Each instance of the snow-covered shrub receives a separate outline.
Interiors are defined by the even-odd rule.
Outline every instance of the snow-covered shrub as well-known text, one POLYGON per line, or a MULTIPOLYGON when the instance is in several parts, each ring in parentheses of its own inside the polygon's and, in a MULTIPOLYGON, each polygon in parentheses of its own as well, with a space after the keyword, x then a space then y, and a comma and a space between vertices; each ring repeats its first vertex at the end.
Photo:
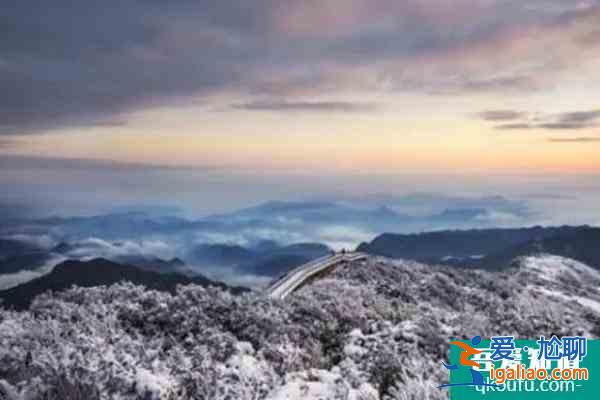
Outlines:
POLYGON ((303 287, 284 301, 268 299, 258 292, 236 296, 218 289, 195 286, 179 287, 175 294, 152 291, 126 282, 108 287, 80 288, 39 296, 28 311, 16 312, 0 309, 0 400, 116 399, 214 400, 289 399, 391 400, 440 399, 447 395, 436 387, 448 378, 440 363, 447 355, 449 338, 511 334, 521 337, 533 337, 540 334, 582 334, 597 338, 600 327, 600 295, 597 290, 600 274, 580 264, 552 256, 523 259, 512 271, 496 272, 466 270, 375 258, 340 267, 325 277, 303 287))

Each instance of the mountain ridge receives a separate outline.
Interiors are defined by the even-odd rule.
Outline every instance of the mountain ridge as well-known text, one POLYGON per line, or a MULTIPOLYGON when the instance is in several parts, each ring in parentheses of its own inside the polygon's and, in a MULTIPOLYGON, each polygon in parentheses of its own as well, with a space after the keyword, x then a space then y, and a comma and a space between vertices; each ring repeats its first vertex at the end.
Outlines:
POLYGON ((0 363, 0 395, 20 394, 25 386, 33 398, 70 398, 69 393, 83 393, 79 398, 96 399, 113 396, 124 399, 227 399, 388 400, 447 399, 447 393, 436 388, 448 380, 448 372, 439 362, 447 357, 450 338, 490 337, 498 334, 532 338, 541 334, 597 338, 600 334, 600 272, 576 261, 553 255, 518 258, 510 269, 501 271, 474 270, 373 256, 359 262, 344 263, 280 301, 256 292, 234 297, 215 287, 181 286, 174 292, 159 292, 124 283, 103 287, 77 287, 39 297, 28 312, 3 312, 0 321, 0 363))
POLYGON ((385 233, 378 236, 369 243, 363 242, 357 247, 357 251, 394 258, 412 259, 421 262, 484 268, 497 268, 506 267, 515 257, 539 253, 551 253, 590 263, 595 267, 600 268, 600 228, 584 225, 580 226, 570 226, 548 227, 536 226, 525 228, 504 228, 436 231, 416 234, 401 234, 385 233))
POLYGON ((231 287, 223 283, 214 281, 200 275, 191 277, 174 273, 160 273, 146 270, 130 265, 124 265, 101 258, 97 258, 88 261, 68 260, 57 265, 50 273, 9 289, 0 292, 0 297, 4 306, 20 310, 28 308, 35 297, 47 291, 61 291, 73 286, 87 287, 111 285, 123 281, 127 281, 160 291, 174 292, 177 285, 183 285, 194 284, 202 286, 215 286, 236 294, 249 290, 241 287, 231 287))

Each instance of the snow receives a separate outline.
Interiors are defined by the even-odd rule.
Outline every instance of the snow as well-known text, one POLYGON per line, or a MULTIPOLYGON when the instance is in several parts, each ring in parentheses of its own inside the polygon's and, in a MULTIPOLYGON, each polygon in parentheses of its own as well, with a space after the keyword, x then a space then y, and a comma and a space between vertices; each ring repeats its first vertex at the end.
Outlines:
POLYGON ((448 376, 439 361, 445 356, 450 336, 508 334, 529 338, 548 331, 560 335, 585 335, 593 339, 600 310, 599 273, 583 264, 560 257, 544 256, 521 259, 521 267, 501 272, 478 271, 469 275, 458 269, 374 257, 334 269, 328 276, 304 286, 281 302, 253 292, 239 297, 218 289, 189 286, 180 287, 175 295, 152 291, 127 283, 107 287, 77 288, 38 297, 29 311, 15 312, 0 309, 0 398, 10 400, 29 398, 61 398, 56 390, 73 387, 88 397, 97 392, 104 399, 126 400, 147 399, 276 400, 300 399, 355 400, 392 400, 443 399, 446 394, 435 387, 448 376), (572 307, 578 301, 583 307, 572 307))
POLYGON ((137 393, 140 397, 152 399, 159 399, 166 398, 171 392, 175 384, 172 376, 166 370, 158 371, 153 371, 142 368, 139 368, 136 373, 135 385, 137 393))
POLYGON ((542 287, 536 287, 534 288, 530 287, 529 289, 543 294, 548 297, 557 297, 565 301, 570 302, 575 301, 582 305, 591 309, 600 315, 600 299, 600 290, 597 294, 599 299, 593 299, 575 295, 569 295, 569 294, 554 290, 550 290, 542 287))
POLYGON ((597 313, 600 314, 600 301, 590 299, 579 296, 573 296, 574 299, 581 304, 591 309, 597 313))
POLYGON ((349 387, 344 381, 338 370, 330 371, 313 369, 306 372, 291 375, 287 377, 288 382, 277 390, 266 399, 269 400, 288 400, 292 399, 315 400, 334 399, 345 400, 374 400, 379 399, 378 391, 371 385, 365 382, 356 388, 349 387))
POLYGON ((591 277, 600 281, 600 272, 584 264, 571 259, 559 256, 544 254, 545 255, 525 257, 521 263, 521 267, 539 274, 549 280, 558 280, 562 275, 567 274, 577 277, 591 277))

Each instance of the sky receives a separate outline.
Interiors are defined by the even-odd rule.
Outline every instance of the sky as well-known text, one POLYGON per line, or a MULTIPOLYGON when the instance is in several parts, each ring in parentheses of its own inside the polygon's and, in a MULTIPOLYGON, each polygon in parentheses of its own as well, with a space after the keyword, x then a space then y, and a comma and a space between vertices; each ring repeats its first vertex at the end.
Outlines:
POLYGON ((259 0, 237 1, 149 0, 92 2, 11 0, 3 3, 0 19, 0 151, 4 169, 0 178, 6 201, 20 202, 24 198, 51 197, 60 204, 61 188, 69 186, 70 196, 94 194, 99 201, 116 202, 125 190, 136 201, 140 173, 145 179, 139 197, 174 195, 182 197, 201 186, 208 208, 260 198, 316 194, 332 189, 361 191, 368 176, 385 177, 386 187, 368 186, 372 191, 386 191, 390 185, 417 185, 419 174, 426 174, 431 187, 449 175, 462 177, 463 188, 472 175, 485 184, 486 176, 518 176, 515 186, 526 177, 535 177, 534 191, 544 187, 545 177, 575 185, 588 184, 600 171, 600 78, 600 0, 259 0), (181 171, 153 181, 155 168, 181 171), (409 173, 410 179, 387 179, 409 173), (202 176, 201 184, 189 176, 202 176))

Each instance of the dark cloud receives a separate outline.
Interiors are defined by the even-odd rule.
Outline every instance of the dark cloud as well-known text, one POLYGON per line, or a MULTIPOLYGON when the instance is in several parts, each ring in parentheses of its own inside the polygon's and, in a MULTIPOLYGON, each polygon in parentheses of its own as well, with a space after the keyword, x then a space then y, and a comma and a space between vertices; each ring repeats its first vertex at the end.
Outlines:
POLYGON ((484 111, 477 115, 484 120, 489 121, 508 121, 521 119, 527 115, 527 113, 521 111, 507 110, 490 110, 484 111))
POLYGON ((253 31, 251 9, 242 15, 234 11, 246 7, 235 7, 229 2, 196 2, 177 0, 166 3, 155 1, 118 2, 111 0, 101 3, 85 1, 56 0, 51 6, 43 2, 25 0, 3 8, 0 18, 0 88, 0 134, 23 134, 65 126, 110 125, 123 123, 121 113, 176 97, 222 89, 239 81, 241 72, 261 53, 248 54, 252 47, 252 40, 246 40, 240 48, 236 42, 240 30, 253 31))
POLYGON ((583 111, 562 113, 548 116, 547 119, 553 121, 539 124, 538 127, 543 129, 554 130, 576 130, 589 128, 597 125, 600 119, 600 110, 592 110, 590 111, 583 111))
POLYGON ((580 124, 584 124, 595 123, 600 117, 600 110, 593 110, 591 111, 585 111, 566 113, 560 115, 559 118, 562 123, 580 124))
POLYGON ((564 122, 559 122, 555 123, 546 123, 540 124, 535 127, 548 130, 576 130, 585 129, 595 125, 594 124, 588 123, 564 122))
POLYGON ((591 110, 553 114, 546 114, 532 113, 524 111, 504 110, 493 110, 479 113, 477 117, 486 121, 496 122, 511 121, 510 123, 505 123, 494 126, 498 130, 523 130, 530 129, 553 130, 576 130, 585 129, 596 126, 600 121, 600 110, 591 110))
POLYGON ((276 101, 274 102, 256 102, 232 105, 232 108, 241 110, 252 111, 264 111, 287 112, 340 112, 347 113, 375 111, 379 106, 372 103, 358 103, 333 101, 299 102, 276 101))
POLYGON ((585 46, 590 46, 595 45, 600 42, 600 29, 598 29, 590 32, 586 32, 585 34, 580 35, 577 39, 577 41, 581 44, 585 46))
POLYGON ((600 137, 577 137, 575 138, 549 138, 548 141, 554 143, 591 143, 600 142, 600 137))
POLYGON ((120 162, 111 160, 91 159, 67 158, 36 156, 12 155, 3 155, 0 159, 0 169, 7 171, 12 170, 39 169, 47 170, 106 171, 112 172, 125 171, 131 171, 172 170, 190 170, 205 171, 218 170, 222 167, 212 166, 206 166, 202 167, 198 166, 191 167, 181 166, 171 166, 147 163, 134 163, 120 162))
POLYGON ((123 127, 128 125, 128 122, 124 120, 116 119, 106 119, 108 120, 103 120, 87 124, 87 126, 104 127, 123 127))
POLYGON ((8 140, 0 139, 0 149, 7 148, 11 148, 16 147, 16 143, 14 141, 10 140, 8 140))
MULTIPOLYGON (((263 98, 270 95, 271 87, 284 88, 281 99, 290 99, 289 94, 313 86, 320 90, 373 89, 369 75, 381 75, 392 89, 413 88, 424 92, 469 91, 538 90, 537 71, 531 71, 527 76, 505 73, 498 77, 501 67, 492 62, 493 70, 483 64, 475 73, 459 61, 472 54, 481 60, 505 38, 518 28, 538 25, 542 29, 569 29, 582 18, 592 23, 599 17, 596 9, 573 12, 576 7, 557 0, 479 2, 474 0, 441 1, 433 0, 427 5, 420 1, 400 2, 385 0, 346 2, 339 0, 311 2, 297 0, 199 1, 186 0, 88 1, 54 0, 51 4, 38 0, 21 0, 3 4, 0 25, 0 134, 20 135, 71 126, 113 126, 125 123, 128 112, 192 96, 208 96, 215 93, 234 92, 263 98), (420 77, 424 63, 440 67, 424 78, 420 77), (374 70, 363 74, 353 74, 366 66, 374 70), (446 83, 441 76, 459 77, 446 83)), ((284 103, 279 99, 270 109, 282 111, 357 111, 365 105, 284 103)), ((260 104, 248 103, 246 109, 261 109, 260 104)), ((582 38, 594 32, 577 32, 582 38)))
POLYGON ((511 124, 502 124, 495 127, 495 129, 500 130, 523 130, 535 128, 531 125, 526 123, 513 123, 511 124))
POLYGON ((481 79, 466 78, 459 82, 459 89, 468 92, 488 92, 492 91, 499 92, 519 92, 536 91, 540 89, 540 86, 534 78, 527 76, 516 75, 518 76, 509 76, 498 78, 479 78, 481 79))

